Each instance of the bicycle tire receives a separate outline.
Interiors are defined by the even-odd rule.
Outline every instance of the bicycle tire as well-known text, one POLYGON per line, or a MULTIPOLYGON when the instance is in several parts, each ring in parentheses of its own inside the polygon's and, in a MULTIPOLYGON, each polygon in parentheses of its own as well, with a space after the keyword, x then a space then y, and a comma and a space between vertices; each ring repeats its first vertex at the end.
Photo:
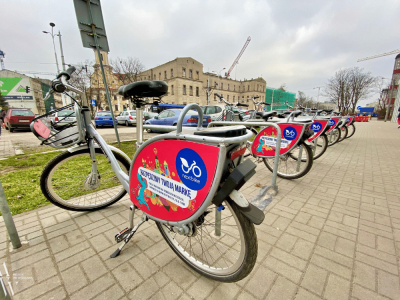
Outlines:
POLYGON ((320 135, 316 140, 317 144, 318 145, 316 146, 321 148, 320 151, 316 152, 318 151, 312 152, 314 153, 313 158, 315 160, 322 156, 325 152, 328 147, 328 139, 326 135, 324 134, 322 135, 320 135), (321 142, 321 144, 318 143, 321 142))
POLYGON ((340 128, 340 137, 338 141, 338 142, 342 142, 345 138, 346 140, 346 138, 348 134, 348 130, 346 126, 344 126, 340 128))
MULTIPOLYGON (((288 179, 296 179, 300 178, 304 176, 311 170, 313 163, 313 156, 311 147, 303 143, 300 145, 296 145, 293 150, 291 150, 292 153, 280 156, 280 160, 278 166, 277 176, 281 178, 288 179), (296 171, 297 173, 292 172, 289 175, 288 169, 294 169, 288 167, 289 157, 296 163, 291 164, 294 168, 295 164, 297 170, 297 163, 298 163, 297 159, 298 155, 296 157, 295 151, 300 150, 300 146, 304 147, 306 151, 304 155, 301 156, 300 163, 304 163, 302 170, 296 171)), ((273 173, 274 158, 264 158, 264 163, 269 170, 273 173)))
MULTIPOLYGON (((157 226, 161 234, 171 248, 177 255, 184 262, 195 271, 211 279, 222 282, 236 282, 246 277, 252 270, 256 262, 258 251, 258 244, 256 232, 253 223, 243 216, 234 202, 225 200, 223 204, 226 208, 220 212, 222 213, 221 220, 221 237, 218 237, 207 229, 208 224, 206 221, 213 218, 216 208, 214 205, 210 206, 212 211, 201 217, 192 223, 201 224, 196 226, 197 231, 196 236, 189 237, 177 234, 167 225, 156 222, 157 226), (239 257, 236 262, 232 262, 232 268, 222 268, 221 265, 215 266, 209 266, 207 255, 212 259, 211 255, 218 255, 231 254, 231 251, 237 251, 238 246, 240 249, 239 257), (233 232, 233 226, 226 216, 230 213, 237 226, 238 235, 233 232), (188 246, 191 248, 190 254, 183 248, 188 246), (214 239, 217 240, 210 246, 206 244, 214 239), (176 238, 184 240, 181 244, 176 238), (204 231, 208 236, 203 239, 204 231), (235 241, 239 237, 240 245, 235 241), (196 249, 202 255, 195 253, 196 249), (201 233, 201 237, 195 238, 201 233), (185 238, 190 240, 186 242, 185 238)), ((217 264, 225 262, 227 266, 231 258, 215 259, 213 262, 217 264)))
MULTIPOLYGON (((111 205, 121 199, 127 193, 116 177, 106 156, 100 148, 95 148, 98 167, 99 181, 99 187, 92 189, 86 188, 84 184, 86 179, 91 172, 91 162, 89 149, 84 149, 71 153, 67 151, 60 154, 53 158, 45 167, 42 172, 40 180, 40 186, 43 194, 50 202, 59 207, 67 210, 76 211, 95 211, 111 205), (66 181, 66 179, 76 178, 75 184, 67 184, 75 181, 66 181)), ((130 163, 120 153, 112 152, 124 172, 129 173, 130 163)))
POLYGON ((346 138, 349 138, 353 136, 356 130, 356 128, 354 124, 350 124, 352 125, 348 126, 348 134, 346 138))
POLYGON ((337 143, 340 138, 341 131, 336 128, 335 129, 331 131, 331 132, 327 134, 328 138, 328 147, 329 147, 337 143))

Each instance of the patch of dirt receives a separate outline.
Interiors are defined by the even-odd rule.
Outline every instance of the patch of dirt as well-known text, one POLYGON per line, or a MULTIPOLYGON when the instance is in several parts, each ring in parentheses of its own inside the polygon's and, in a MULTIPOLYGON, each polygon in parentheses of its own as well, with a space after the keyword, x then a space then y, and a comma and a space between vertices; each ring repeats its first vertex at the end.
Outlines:
POLYGON ((3 168, 5 169, 0 169, 0 175, 4 175, 8 173, 24 169, 29 168, 30 168, 30 166, 24 167, 20 167, 18 168, 11 166, 7 167, 3 168))

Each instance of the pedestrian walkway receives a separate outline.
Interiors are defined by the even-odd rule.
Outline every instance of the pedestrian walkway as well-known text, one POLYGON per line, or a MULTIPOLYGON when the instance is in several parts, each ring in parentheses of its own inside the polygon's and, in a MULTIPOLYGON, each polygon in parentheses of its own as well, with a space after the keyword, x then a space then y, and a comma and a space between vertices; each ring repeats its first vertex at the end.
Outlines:
MULTIPOLYGON (((144 224, 125 248, 119 257, 112 259, 108 256, 117 248, 113 235, 128 224, 128 209, 130 202, 127 198, 102 211, 89 213, 68 212, 51 205, 14 217, 19 235, 26 244, 18 251, 11 251, 4 224, 0 222, 0 270, 7 288, 15 293, 13 299, 58 299, 103 299, 121 300, 132 299, 291 299, 302 300, 325 299, 400 299, 399 277, 400 265, 400 159, 400 132, 395 124, 380 122, 356 123, 357 130, 354 136, 328 149, 325 155, 314 162, 313 170, 305 177, 294 181, 279 180, 279 193, 265 210, 266 216, 264 223, 257 227, 258 242, 258 258, 255 268, 248 277, 238 283, 220 283, 209 280, 192 271, 169 248, 152 221, 144 224)), ((242 190, 248 200, 257 194, 260 185, 270 184, 271 174, 261 163, 257 168, 257 173, 242 190)))

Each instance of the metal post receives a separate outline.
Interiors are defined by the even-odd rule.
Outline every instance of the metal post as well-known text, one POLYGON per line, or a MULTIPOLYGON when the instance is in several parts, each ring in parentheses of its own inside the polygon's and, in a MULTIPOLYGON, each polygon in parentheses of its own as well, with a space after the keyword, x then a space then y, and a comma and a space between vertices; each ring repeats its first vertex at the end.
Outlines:
POLYGON ((51 35, 52 37, 53 45, 55 57, 57 69, 57 73, 59 74, 60 72, 58 63, 58 59, 56 54, 56 50, 54 40, 53 29, 54 25, 53 27, 51 24, 54 24, 55 23, 50 23, 50 25, 51 25, 52 29, 51 35))
POLYGON ((62 64, 62 68, 64 72, 65 70, 65 64, 63 51, 62 44, 61 35, 60 30, 58 33, 60 46, 61 58, 62 64))
POLYGON ((90 0, 86 0, 88 8, 91 25, 95 42, 95 44, 98 56, 103 79, 103 83, 105 88, 106 94, 107 99, 109 104, 110 110, 112 117, 113 124, 115 131, 116 136, 119 147, 120 147, 120 141, 118 133, 117 126, 115 122, 115 119, 113 111, 111 99, 109 93, 106 79, 100 52, 97 35, 96 32, 96 27, 93 21, 92 13, 91 9, 90 0))
POLYGON ((396 66, 396 59, 395 61, 393 71, 392 78, 391 89, 391 93, 389 101, 386 112, 385 116, 385 120, 384 121, 386 122, 388 117, 391 104, 391 103, 393 96, 393 91, 395 84, 394 77, 394 73, 396 66))
POLYGON ((302 154, 303 146, 301 145, 299 145, 299 156, 298 154, 297 164, 296 171, 299 172, 300 168, 300 166, 302 158, 302 154))
POLYGON ((209 102, 209 96, 210 92, 209 87, 209 75, 208 73, 207 84, 207 105, 211 104, 209 102))
POLYGON ((1 284, 0 291, 0 299, 3 300, 3 299, 6 300, 12 300, 10 295, 9 292, 8 292, 5 284, 2 277, 0 277, 0 286, 1 284))
POLYGON ((276 89, 273 89, 272 97, 271 106, 271 110, 270 111, 274 110, 273 109, 273 102, 274 90, 276 89))
POLYGON ((12 244, 14 249, 16 249, 22 246, 15 226, 6 198, 1 181, 0 182, 0 210, 2 214, 4 221, 6 227, 12 244))
POLYGON ((217 236, 221 236, 221 211, 220 211, 217 209, 216 208, 215 215, 215 235, 217 236))

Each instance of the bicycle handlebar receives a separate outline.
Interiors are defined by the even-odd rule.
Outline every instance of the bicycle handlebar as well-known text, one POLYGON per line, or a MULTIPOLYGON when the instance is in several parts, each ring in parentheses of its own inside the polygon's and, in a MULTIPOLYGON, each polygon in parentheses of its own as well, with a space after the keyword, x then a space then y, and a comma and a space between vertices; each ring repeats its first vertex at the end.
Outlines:
POLYGON ((246 107, 250 106, 247 104, 238 102, 236 105, 238 106, 242 106, 246 107))
POLYGON ((61 78, 60 77, 64 76, 68 77, 65 79, 68 81, 70 78, 73 72, 74 73, 76 69, 74 66, 72 66, 67 69, 67 70, 62 72, 58 74, 57 79, 61 78))

